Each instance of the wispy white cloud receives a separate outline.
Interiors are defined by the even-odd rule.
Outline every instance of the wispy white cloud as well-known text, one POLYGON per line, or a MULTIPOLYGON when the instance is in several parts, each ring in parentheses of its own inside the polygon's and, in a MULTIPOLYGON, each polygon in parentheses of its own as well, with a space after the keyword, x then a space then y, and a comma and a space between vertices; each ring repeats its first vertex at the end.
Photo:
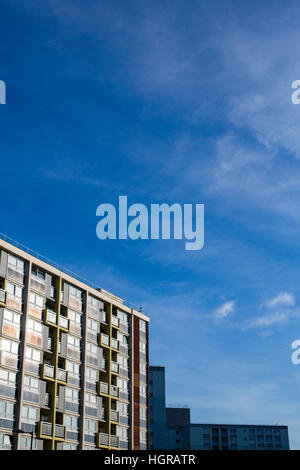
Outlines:
POLYGON ((225 318, 229 316, 229 314, 233 312, 235 308, 235 301, 229 301, 222 304, 222 305, 215 310, 214 315, 217 318, 225 318))
POLYGON ((294 295, 292 293, 284 292, 282 293, 281 293, 272 299, 266 302, 266 304, 268 308, 272 308, 278 306, 278 305, 287 306, 295 306, 296 303, 294 295))

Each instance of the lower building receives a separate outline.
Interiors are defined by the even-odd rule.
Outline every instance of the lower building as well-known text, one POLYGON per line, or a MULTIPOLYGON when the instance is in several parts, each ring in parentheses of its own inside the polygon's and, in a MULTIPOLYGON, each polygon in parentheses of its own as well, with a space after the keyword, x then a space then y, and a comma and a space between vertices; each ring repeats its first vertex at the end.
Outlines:
POLYGON ((149 410, 148 330, 149 318, 140 311, 130 306, 120 298, 78 277, 61 267, 13 241, 0 237, 0 449, 67 450, 132 449, 136 450, 147 449, 149 445, 149 410))
POLYGON ((186 407, 164 407, 165 399, 165 368, 150 367, 150 414, 151 448, 155 450, 161 449, 174 450, 289 450, 288 426, 268 425, 206 424, 191 423, 190 414, 190 408, 186 407))
POLYGON ((151 366, 149 369, 149 382, 150 398, 149 402, 150 410, 150 445, 152 449, 166 449, 166 412, 165 389, 165 368, 158 366, 151 366))

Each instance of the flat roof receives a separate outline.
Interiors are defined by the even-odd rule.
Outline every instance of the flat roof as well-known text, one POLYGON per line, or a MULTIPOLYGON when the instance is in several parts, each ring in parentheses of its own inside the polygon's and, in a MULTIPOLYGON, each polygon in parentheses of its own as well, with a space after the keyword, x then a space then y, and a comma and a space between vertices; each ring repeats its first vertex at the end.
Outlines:
POLYGON ((57 276, 62 277, 67 281, 87 291, 92 295, 102 300, 112 303, 121 310, 134 315, 148 322, 150 321, 150 317, 146 315, 137 307, 127 302, 123 299, 99 287, 94 283, 86 279, 66 268, 49 259, 0 232, 0 246, 13 254, 33 263, 38 265, 47 271, 57 276))

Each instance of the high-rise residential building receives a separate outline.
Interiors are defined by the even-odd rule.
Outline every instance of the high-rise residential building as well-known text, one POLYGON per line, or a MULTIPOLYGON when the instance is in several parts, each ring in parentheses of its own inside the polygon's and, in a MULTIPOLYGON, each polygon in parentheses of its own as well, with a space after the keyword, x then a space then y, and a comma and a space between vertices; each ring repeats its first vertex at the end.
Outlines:
POLYGON ((149 344, 149 318, 140 311, 130 306, 120 298, 102 290, 2 235, 0 241, 0 449, 90 450, 105 449, 147 449, 149 445, 149 371, 148 366, 149 344))
POLYGON ((153 449, 166 449, 166 414, 165 407, 166 409, 165 392, 165 367, 155 366, 150 366, 149 371, 150 408, 150 447, 153 449))
POLYGON ((191 423, 190 414, 190 408, 186 407, 165 407, 165 367, 154 367, 150 366, 150 415, 151 449, 182 450, 289 450, 289 445, 288 426, 275 425, 197 424, 199 423, 191 423))

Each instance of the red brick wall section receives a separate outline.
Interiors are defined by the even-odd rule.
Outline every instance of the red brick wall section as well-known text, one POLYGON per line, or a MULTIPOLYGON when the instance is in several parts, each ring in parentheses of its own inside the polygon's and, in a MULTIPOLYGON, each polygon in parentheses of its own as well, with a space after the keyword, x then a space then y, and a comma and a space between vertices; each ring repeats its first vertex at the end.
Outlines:
POLYGON ((146 338, 147 342, 146 346, 146 350, 147 370, 147 449, 150 449, 150 415, 149 404, 150 400, 149 385, 149 324, 147 321, 146 326, 146 338))
POLYGON ((140 342, 139 333, 139 318, 134 316, 134 371, 133 369, 134 380, 133 389, 134 387, 133 408, 133 439, 134 437, 133 448, 135 450, 140 450, 140 361, 139 340, 140 342))

